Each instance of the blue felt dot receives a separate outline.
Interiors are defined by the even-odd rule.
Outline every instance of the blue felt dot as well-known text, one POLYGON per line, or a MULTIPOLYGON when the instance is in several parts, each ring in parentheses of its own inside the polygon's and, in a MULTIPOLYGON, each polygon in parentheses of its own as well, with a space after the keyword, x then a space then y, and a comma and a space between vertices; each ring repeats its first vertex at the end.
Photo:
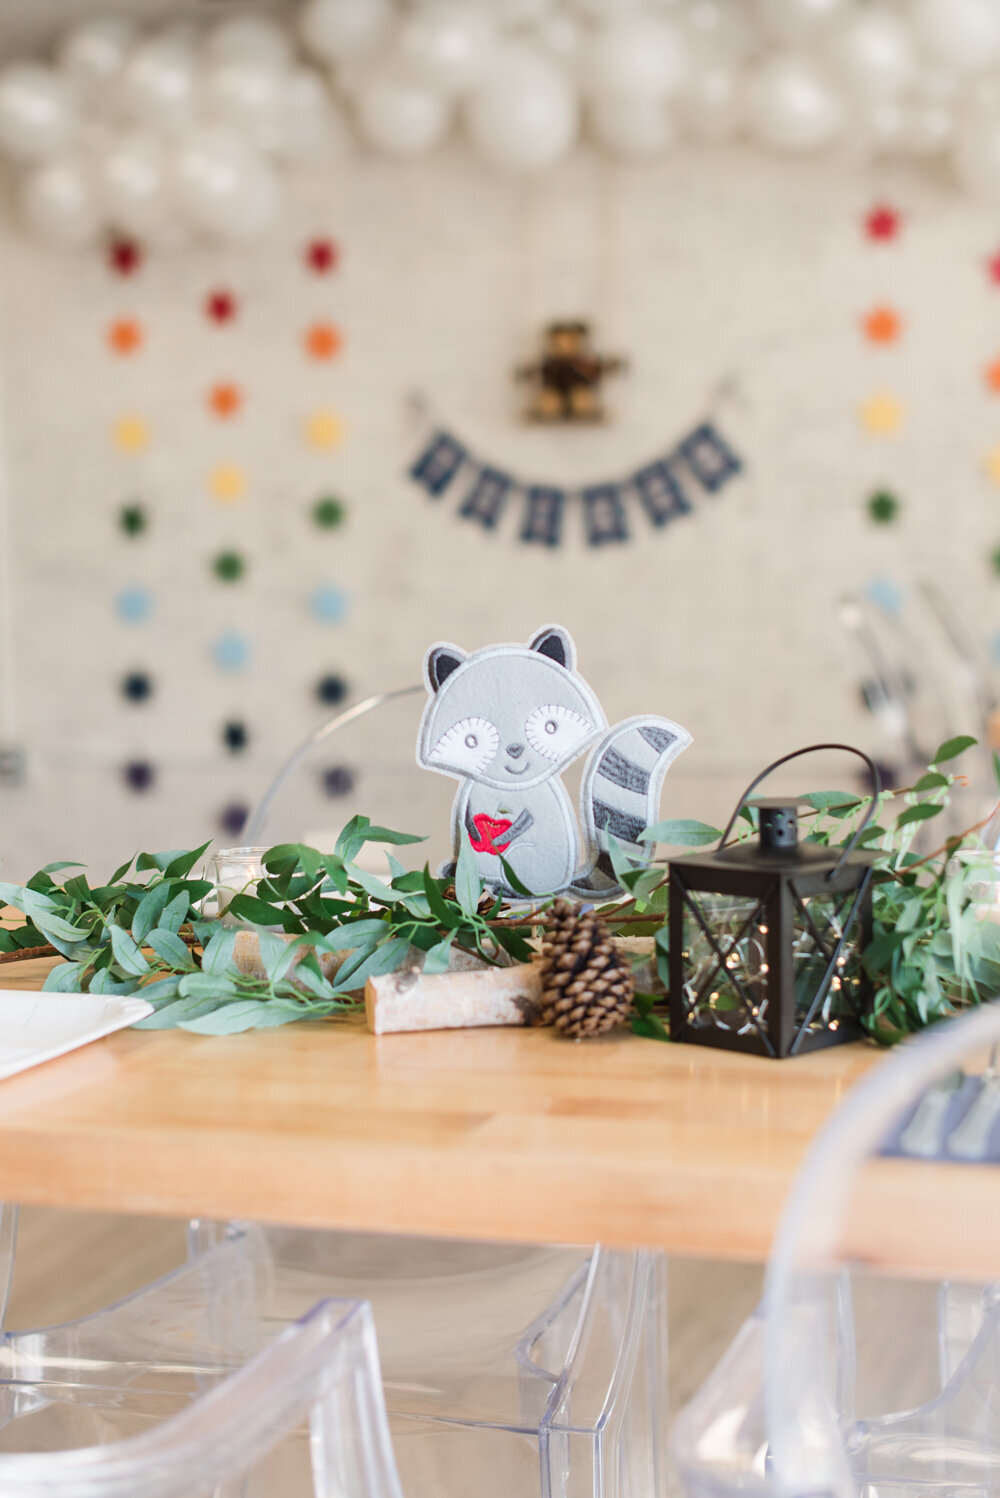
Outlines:
POLYGON ((217 668, 222 671, 233 672, 244 669, 249 662, 251 651, 250 642, 245 636, 235 631, 227 631, 216 638, 211 647, 211 654, 217 668))
POLYGON ((125 622, 132 624, 143 623, 150 618, 153 608, 153 599, 148 589, 140 585, 123 588, 116 597, 115 605, 118 616, 125 622))
POLYGON ((331 584, 323 584, 316 588, 310 596, 309 603, 310 611, 319 622, 334 624, 341 622, 345 617, 348 606, 348 598, 343 590, 331 584))
POLYGON ((864 589, 865 595, 871 603, 889 617, 896 617, 901 613, 905 600, 905 590, 890 578, 883 576, 879 576, 872 579, 864 589))

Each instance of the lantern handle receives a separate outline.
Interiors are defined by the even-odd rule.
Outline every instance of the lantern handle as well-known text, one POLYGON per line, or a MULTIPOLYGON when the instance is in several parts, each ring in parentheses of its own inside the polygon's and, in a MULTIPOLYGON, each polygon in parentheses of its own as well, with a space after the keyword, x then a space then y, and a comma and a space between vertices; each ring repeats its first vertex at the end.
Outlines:
POLYGON ((845 846, 838 861, 827 876, 828 880, 834 878, 855 848, 862 834, 871 822, 875 814, 882 788, 881 775, 877 765, 869 755, 857 747, 841 743, 821 743, 808 746, 785 755, 773 762, 760 772, 742 794, 718 845, 718 852, 726 845, 741 811, 748 798, 761 782, 779 767, 794 759, 811 753, 823 751, 840 751, 852 754, 864 761, 870 773, 872 789, 870 805, 858 828, 845 846))

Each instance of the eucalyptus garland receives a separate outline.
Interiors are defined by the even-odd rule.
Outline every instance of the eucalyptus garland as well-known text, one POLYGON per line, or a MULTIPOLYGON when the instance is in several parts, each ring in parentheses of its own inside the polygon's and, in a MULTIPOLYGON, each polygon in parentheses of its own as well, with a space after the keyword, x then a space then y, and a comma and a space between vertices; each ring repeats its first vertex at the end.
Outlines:
MULTIPOLYGON (((408 869, 390 852, 386 880, 359 868, 357 858, 368 841, 389 847, 420 843, 426 839, 373 824, 360 814, 345 825, 331 854, 291 842, 264 853, 262 878, 233 896, 222 917, 204 913, 215 886, 195 872, 209 847, 140 854, 119 867, 105 884, 91 886, 75 862, 50 863, 22 886, 0 883, 0 899, 21 915, 0 925, 0 962, 50 952, 66 959, 50 971, 44 987, 51 991, 143 995, 155 1010, 139 1027, 184 1029, 213 1036, 359 1011, 366 979, 394 971, 418 954, 426 973, 446 972, 458 951, 490 964, 529 961, 550 917, 545 901, 516 911, 482 887, 472 857, 460 857, 454 879, 408 869), (257 936, 263 976, 248 975, 236 964, 235 949, 240 928, 257 936)), ((965 735, 945 742, 914 786, 879 795, 875 814, 860 841, 876 854, 873 887, 874 931, 862 958, 875 988, 867 1026, 873 1038, 887 1045, 970 1004, 1000 998, 1000 925, 985 919, 970 897, 970 876, 953 865, 956 852, 980 847, 981 823, 924 854, 913 849, 920 829, 944 811, 960 778, 943 767, 977 742, 965 735)), ((612 863, 629 897, 600 911, 613 933, 653 937, 658 976, 668 986, 667 875, 662 860, 640 864, 612 843, 612 863)), ((870 799, 834 791, 807 794, 807 841, 844 847, 870 806, 870 799)), ((720 838, 720 830, 697 820, 669 820, 648 829, 643 840, 678 847, 706 846, 720 838)), ((631 1025, 637 1035, 667 1040, 662 993, 637 993, 631 1025)), ((741 837, 752 836, 755 812, 744 807, 741 837)), ((505 864, 507 880, 527 898, 529 894, 505 864)))

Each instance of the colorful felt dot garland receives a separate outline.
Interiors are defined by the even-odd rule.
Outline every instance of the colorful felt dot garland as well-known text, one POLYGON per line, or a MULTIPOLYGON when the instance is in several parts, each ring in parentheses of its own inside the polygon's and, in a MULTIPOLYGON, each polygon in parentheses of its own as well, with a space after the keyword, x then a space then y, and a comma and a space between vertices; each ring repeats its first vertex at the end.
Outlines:
MULTIPOLYGON (((234 343, 253 322, 253 300, 236 279, 219 278, 200 292, 199 316, 211 330, 212 365, 196 394, 205 419, 230 432, 233 442, 203 472, 202 493, 213 506, 236 512, 253 500, 253 483, 239 439, 251 394, 235 373, 234 343)), ((321 376, 344 355, 346 334, 324 295, 341 263, 341 249, 331 237, 314 234, 296 251, 300 272, 315 281, 320 303, 289 334, 301 348, 304 398, 299 417, 299 439, 323 464, 346 441, 342 414, 326 402, 321 376)), ((121 468, 121 493, 112 515, 114 527, 134 562, 146 557, 145 546, 156 529, 144 479, 146 457, 168 433, 158 433, 155 413, 124 402, 112 418, 107 441, 121 468)), ((110 241, 105 252, 108 273, 122 284, 116 307, 104 317, 98 334, 109 361, 122 371, 122 395, 137 387, 126 375, 136 362, 156 353, 156 328, 142 316, 141 293, 148 261, 146 247, 123 236, 110 241)), ((110 603, 115 616, 138 643, 156 619, 156 596, 137 570, 120 581, 110 603)), ((244 535, 242 528, 204 557, 208 585, 226 591, 253 586, 253 553, 236 540, 244 535)), ((224 676, 244 675, 253 666, 254 641, 248 632, 230 625, 206 641, 204 664, 224 676)), ((315 626, 341 626, 350 610, 350 595, 334 578, 320 576, 304 587, 303 607, 315 626)), ((342 495, 319 482, 300 510, 300 525, 331 536, 347 524, 348 506, 342 495)), ((116 692, 132 714, 156 697, 157 682, 141 657, 119 672, 116 692)), ((159 766, 140 752, 117 767, 121 785, 132 794, 147 794, 158 787, 159 766)), ((218 751, 229 759, 245 755, 253 743, 253 730, 241 716, 232 715, 218 725, 218 751)), ((309 689, 315 702, 326 710, 340 706, 349 695, 349 684, 337 670, 327 669, 316 678, 309 689)), ((318 774, 317 789, 326 796, 346 795, 353 786, 355 771, 348 765, 329 765, 318 774)), ((216 814, 220 834, 237 838, 249 812, 243 801, 235 797, 216 814)))
MULTIPOLYGON (((897 437, 905 428, 906 412, 904 403, 886 383, 886 356, 899 345, 905 334, 906 318, 891 297, 880 295, 859 312, 858 332, 873 357, 873 385, 858 406, 858 422, 868 438, 880 442, 897 437)), ((880 258, 872 263, 882 271, 901 239, 905 217, 895 205, 882 201, 872 205, 862 218, 862 235, 880 258)), ((882 483, 873 487, 865 497, 864 506, 868 519, 874 525, 883 527, 898 523, 904 504, 893 486, 882 483)))

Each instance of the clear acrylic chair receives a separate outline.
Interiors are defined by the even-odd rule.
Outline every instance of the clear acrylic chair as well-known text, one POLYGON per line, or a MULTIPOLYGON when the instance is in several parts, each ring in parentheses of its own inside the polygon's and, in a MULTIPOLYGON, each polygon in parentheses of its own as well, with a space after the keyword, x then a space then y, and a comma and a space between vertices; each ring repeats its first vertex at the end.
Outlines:
POLYGON ((830 1494, 868 1498, 961 1498, 1000 1494, 1000 1176, 1000 1077, 994 1064, 1000 1036, 1000 1005, 991 1005, 939 1026, 902 1046, 857 1086, 811 1147, 785 1208, 769 1262, 762 1305, 742 1328, 717 1367, 678 1418, 671 1440, 685 1490, 693 1498, 721 1498, 726 1495, 830 1494), (932 1258, 921 1240, 933 1222, 935 1274, 894 1279, 851 1258, 852 1240, 870 1251, 873 1220, 893 1260, 932 1258), (970 1172, 983 1203, 975 1221, 952 1220, 934 1205, 945 1172, 970 1172), (893 1199, 886 1155, 902 1157, 890 1163, 896 1182, 924 1192, 920 1221, 909 1224, 900 1210, 882 1210, 893 1199), (974 1263, 976 1279, 940 1276, 974 1263), (963 1239, 974 1237, 975 1260, 963 1239))
MULTIPOLYGON (((284 1329, 320 1296, 361 1297, 372 1303, 393 1445, 407 1498, 462 1498, 471 1490, 480 1498, 654 1498, 665 1490, 666 1382, 665 1260, 659 1253, 572 1247, 532 1247, 268 1227, 255 1229, 266 1240, 273 1268, 263 1318, 264 1336, 284 1329)), ((195 1253, 220 1230, 205 1222, 192 1224, 192 1249, 195 1253)))
POLYGON ((259 1338, 259 1299, 269 1273, 266 1245, 253 1233, 235 1232, 184 1267, 104 1312, 53 1328, 4 1334, 0 1343, 0 1492, 7 1498, 280 1498, 300 1493, 319 1498, 401 1498, 385 1416, 370 1307, 353 1300, 326 1299, 265 1343, 259 1338))

